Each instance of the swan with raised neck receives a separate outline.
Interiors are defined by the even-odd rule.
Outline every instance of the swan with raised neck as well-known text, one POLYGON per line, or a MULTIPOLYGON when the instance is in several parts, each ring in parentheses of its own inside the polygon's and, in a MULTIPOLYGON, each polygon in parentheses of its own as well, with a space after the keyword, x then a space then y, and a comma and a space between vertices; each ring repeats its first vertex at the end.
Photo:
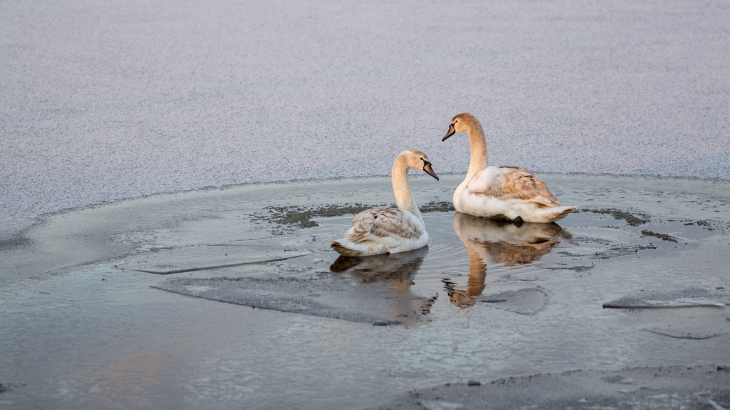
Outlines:
POLYGON ((479 121, 470 113, 461 113, 452 118, 447 134, 441 139, 444 141, 456 133, 464 131, 468 133, 471 150, 470 165, 465 179, 455 190, 453 198, 454 207, 457 211, 471 215, 496 219, 504 219, 517 222, 535 222, 546 223, 560 220, 577 208, 573 206, 562 206, 543 181, 523 167, 504 166, 498 167, 488 166, 486 141, 483 129, 479 121))
POLYGON ((395 161, 392 170, 392 184, 398 208, 380 207, 370 209, 360 213, 353 220, 344 238, 332 242, 331 247, 340 254, 347 256, 364 256, 388 253, 398 253, 420 248, 426 245, 428 237, 423 219, 412 194, 408 180, 408 170, 413 169, 420 169, 438 179, 427 156, 422 151, 408 150, 401 153, 395 161))

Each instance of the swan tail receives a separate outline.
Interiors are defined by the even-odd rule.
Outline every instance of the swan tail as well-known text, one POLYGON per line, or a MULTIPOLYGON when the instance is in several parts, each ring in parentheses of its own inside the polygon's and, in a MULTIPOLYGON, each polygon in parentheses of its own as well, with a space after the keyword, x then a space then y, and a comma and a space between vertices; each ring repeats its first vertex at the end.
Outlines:
POLYGON ((330 245, 332 249, 333 249, 340 254, 344 256, 360 256, 361 252, 356 250, 350 249, 344 246, 338 241, 332 241, 331 245, 330 245))
POLYGON ((344 256, 366 256, 380 254, 388 252, 387 248, 381 245, 374 247, 372 242, 359 243, 350 241, 346 238, 333 241, 330 246, 338 253, 344 256))
POLYGON ((382 254, 390 252, 390 249, 384 245, 370 241, 360 242, 353 242, 345 238, 332 241, 330 247, 343 256, 366 256, 382 254))
POLYGON ((566 217, 570 213, 576 210, 578 206, 559 206, 561 207, 544 208, 543 213, 545 220, 539 222, 554 222, 562 219, 566 217))

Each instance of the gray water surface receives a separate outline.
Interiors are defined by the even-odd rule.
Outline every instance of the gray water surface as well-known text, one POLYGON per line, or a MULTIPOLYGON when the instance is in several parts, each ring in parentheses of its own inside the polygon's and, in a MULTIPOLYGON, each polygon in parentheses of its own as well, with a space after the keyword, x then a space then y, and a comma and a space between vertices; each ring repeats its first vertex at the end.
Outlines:
MULTIPOLYGON (((0 395, 0 404, 10 408, 48 407, 61 408, 355 408, 382 404, 411 389, 474 380, 579 369, 619 369, 629 366, 695 365, 725 362, 730 344, 730 313, 725 306, 642 310, 604 309, 602 304, 644 290, 729 289, 727 215, 712 212, 728 200, 725 194, 712 196, 704 191, 727 192, 727 183, 660 179, 547 175, 546 179, 564 203, 582 207, 557 225, 502 225, 449 212, 430 212, 423 215, 431 237, 428 247, 409 255, 344 262, 327 245, 347 229, 352 216, 314 217, 317 226, 272 223, 262 219, 281 203, 313 208, 349 203, 390 203, 389 180, 381 178, 263 186, 266 197, 251 194, 259 187, 243 187, 148 198, 58 215, 28 233, 25 241, 0 249, 5 261, 16 261, 0 288, 0 382, 10 389, 0 395), (294 299, 319 302, 329 312, 346 309, 368 320, 293 310, 286 306, 258 306, 249 299, 218 301, 223 293, 242 296, 217 283, 270 283, 255 294, 273 301, 294 299), (184 280, 188 291, 210 292, 196 297, 160 290, 167 283, 184 280), (181 265, 196 269, 170 274, 148 273, 149 267, 167 266, 176 272, 181 265), (64 258, 42 250, 56 243, 65 244, 64 258), (245 263, 219 268, 221 259, 245 263), (681 330, 710 337, 688 339, 681 330), (48 257, 63 265, 48 269, 48 257), (35 255, 35 262, 22 264, 28 255, 35 255), (204 269, 206 257, 216 269, 204 269), (252 263, 252 255, 259 255, 261 263, 252 263)), ((423 178, 412 178, 418 203, 447 199, 458 176, 445 176, 439 185, 423 178)))

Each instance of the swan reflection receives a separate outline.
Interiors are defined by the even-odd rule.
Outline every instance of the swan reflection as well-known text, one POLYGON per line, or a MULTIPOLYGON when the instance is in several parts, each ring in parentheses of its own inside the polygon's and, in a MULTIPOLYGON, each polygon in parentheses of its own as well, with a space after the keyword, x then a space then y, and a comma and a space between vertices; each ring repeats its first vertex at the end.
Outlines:
POLYGON ((465 246, 469 262, 469 276, 466 290, 457 289, 456 284, 448 280, 444 280, 451 302, 461 307, 472 306, 475 302, 475 298, 481 295, 486 286, 487 267, 491 265, 511 266, 526 265, 536 261, 551 251, 561 240, 570 238, 569 232, 565 231, 556 223, 525 223, 519 224, 491 220, 457 212, 453 218, 453 228, 465 246))
POLYGON ((330 267, 330 271, 334 273, 344 273, 359 279, 365 284, 374 284, 379 283, 387 285, 387 291, 392 292, 392 296, 387 298, 391 303, 391 309, 395 317, 413 319, 419 314, 424 315, 429 313, 431 305, 436 300, 436 296, 426 299, 413 294, 410 290, 414 277, 421 266, 428 251, 428 246, 413 251, 390 254, 385 254, 362 257, 354 257, 340 256, 330 267))

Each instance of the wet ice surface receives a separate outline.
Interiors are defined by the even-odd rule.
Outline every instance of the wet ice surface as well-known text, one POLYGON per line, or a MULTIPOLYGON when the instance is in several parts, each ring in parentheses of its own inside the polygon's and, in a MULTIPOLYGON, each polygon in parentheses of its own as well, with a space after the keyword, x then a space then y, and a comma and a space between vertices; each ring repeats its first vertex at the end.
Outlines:
POLYGON ((619 308, 687 307, 698 306, 710 306, 721 307, 730 304, 730 291, 718 290, 694 289, 690 288, 670 291, 652 291, 633 294, 604 304, 604 307, 619 308))
MULTIPOLYGON (((582 369, 619 369, 623 367, 725 363, 730 339, 727 306, 639 310, 603 309, 603 304, 640 291, 727 288, 727 216, 716 212, 728 199, 702 193, 704 189, 730 192, 723 183, 655 179, 555 176, 546 178, 563 202, 579 205, 582 211, 554 225, 502 225, 449 212, 424 213, 430 236, 429 247, 408 255, 342 261, 328 248, 329 240, 342 236, 353 216, 315 217, 316 226, 278 225, 261 218, 274 207, 293 202, 308 209, 355 202, 392 203, 389 179, 351 180, 230 189, 151 198, 59 216, 26 240, 31 248, 57 247, 54 234, 69 249, 108 243, 135 248, 122 255, 6 281, 0 289, 0 382, 12 388, 0 396, 0 404, 21 408, 31 406, 62 408, 149 408, 163 401, 170 408, 263 408, 354 408, 380 404, 410 389, 508 376, 582 369), (372 317, 356 321, 298 312, 277 303, 301 299, 326 305, 326 311, 372 317), (189 287, 190 296, 158 290, 167 281, 189 287), (142 271, 154 266, 187 271, 163 276, 142 271), (248 262, 256 255, 264 262, 221 267, 220 259, 248 262), (231 304, 213 300, 222 296, 236 298, 231 304), (135 218, 153 218, 134 228, 135 218), (227 282, 252 286, 218 286, 227 282), (97 238, 97 223, 106 230, 97 238), (170 215, 179 215, 180 220, 172 224, 170 215), (277 258, 290 252, 296 257, 277 258)), ((414 190, 420 203, 448 198, 459 177, 445 176, 441 187, 414 177, 414 190)), ((43 258, 44 253, 24 253, 22 245, 0 249, 9 258, 43 258)))
POLYGON ((491 382, 485 385, 452 384, 429 389, 413 390, 377 409, 421 410, 472 409, 530 409, 535 408, 551 410, 640 409, 722 409, 730 406, 730 369, 716 366, 694 366, 688 367, 641 368, 616 372, 594 371, 579 371, 504 379, 491 382))

